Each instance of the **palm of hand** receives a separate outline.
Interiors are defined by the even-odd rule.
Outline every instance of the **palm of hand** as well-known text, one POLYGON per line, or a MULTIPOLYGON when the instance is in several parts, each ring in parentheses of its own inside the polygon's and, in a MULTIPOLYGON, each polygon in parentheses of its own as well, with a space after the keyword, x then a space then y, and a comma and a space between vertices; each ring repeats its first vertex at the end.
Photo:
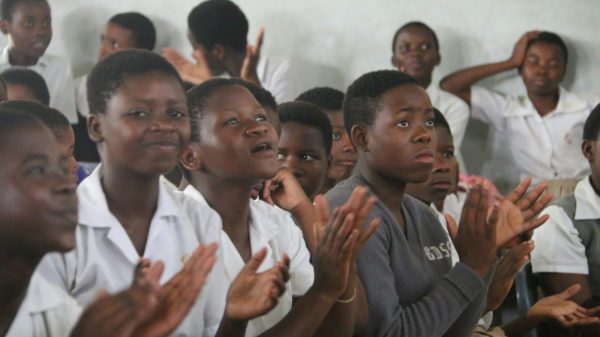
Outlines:
POLYGON ((522 211, 512 202, 508 200, 505 200, 500 203, 499 208, 497 227, 496 231, 497 235, 496 239, 497 241, 497 246, 502 246, 515 237, 524 231, 524 224, 525 220, 522 211))
POLYGON ((578 308, 577 304, 571 301, 562 299, 555 296, 550 296, 544 298, 540 300, 535 304, 534 308, 540 316, 550 317, 557 320, 561 317, 572 314, 576 312, 578 308))
POLYGON ((276 300, 270 295, 272 291, 272 282, 268 282, 273 276, 267 272, 257 274, 251 274, 247 273, 243 277, 239 277, 232 283, 228 292, 227 308, 226 309, 228 318, 239 320, 249 320, 262 315, 271 310, 276 304, 276 300))

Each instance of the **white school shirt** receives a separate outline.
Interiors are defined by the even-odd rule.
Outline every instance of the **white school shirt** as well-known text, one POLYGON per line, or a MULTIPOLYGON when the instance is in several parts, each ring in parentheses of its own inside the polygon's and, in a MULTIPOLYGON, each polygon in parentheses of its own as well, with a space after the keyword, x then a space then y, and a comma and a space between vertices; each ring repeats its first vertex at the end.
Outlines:
POLYGON ((441 226, 446 234, 447 234, 449 241, 448 245, 449 244, 451 252, 451 265, 453 266, 460 261, 458 253, 454 245, 453 240, 450 236, 449 231, 447 226, 447 222, 445 218, 443 213, 439 211, 433 203, 429 206, 433 211, 437 217, 441 226))
POLYGON ((582 178, 589 173, 589 166, 580 149, 582 141, 583 125, 590 112, 600 100, 600 95, 587 95, 571 93, 560 87, 558 104, 555 109, 543 117, 539 115, 529 98, 515 95, 506 95, 474 85, 471 89, 471 108, 473 116, 486 122, 494 129, 498 141, 503 142, 512 164, 502 163, 516 167, 518 177, 507 177, 517 182, 528 176, 532 176, 535 184, 547 180, 582 178))
MULTIPOLYGON (((24 67, 35 71, 41 75, 44 79, 48 88, 50 96, 50 106, 58 110, 65 115, 71 124, 76 124, 78 120, 77 117, 75 103, 73 76, 70 64, 66 59, 46 53, 38 59, 38 63, 32 66, 24 67)), ((6 47, 0 56, 0 72, 15 66, 10 64, 9 59, 8 47, 6 47)))
MULTIPOLYGON (((267 256, 257 272, 261 272, 271 268, 282 258, 284 253, 290 257, 290 280, 286 285, 286 292, 279 298, 277 306, 265 315, 249 321, 245 336, 255 336, 270 328, 284 318, 287 313, 291 310, 293 297, 304 295, 314 282, 314 272, 302 233, 293 220, 289 213, 259 200, 253 200, 249 198, 251 223, 250 224, 250 238, 252 254, 254 254, 263 247, 267 247, 267 256)), ((218 226, 221 231, 220 249, 222 250, 225 268, 219 270, 223 274, 215 276, 215 280, 221 280, 218 287, 213 288, 214 292, 222 296, 218 304, 211 303, 211 310, 217 310, 221 315, 225 311, 226 294, 230 284, 241 270, 245 264, 234 245, 222 228, 222 222, 219 221, 218 226)), ((183 191, 188 196, 202 202, 206 203, 205 199, 197 189, 190 185, 183 191)), ((212 326, 207 326, 209 336, 214 336, 219 324, 212 326)))
POLYGON ((469 107, 463 100, 456 96, 439 88, 439 86, 431 84, 426 90, 434 107, 438 109, 444 116, 449 124, 451 133, 453 137, 453 141, 455 149, 455 155, 460 166, 461 172, 466 172, 466 169, 461 151, 460 151, 466 130, 470 117, 470 112, 469 107))
MULTIPOLYGON (((578 232, 571 220, 561 207, 553 205, 546 208, 541 214, 547 214, 551 217, 546 223, 535 230, 532 239, 536 242, 536 247, 531 254, 532 269, 534 273, 548 272, 553 273, 568 273, 589 275, 589 270, 586 249, 582 242, 578 232)), ((576 203, 575 220, 587 220, 600 219, 600 198, 595 192, 587 176, 577 184, 574 193, 576 203)))
POLYGON ((88 74, 76 78, 74 82, 75 84, 75 91, 76 107, 77 111, 81 116, 85 118, 89 117, 89 107, 87 99, 87 84, 88 74))
MULTIPOLYGON (((84 307, 91 303, 99 291, 103 289, 112 294, 124 290, 132 284, 135 266, 140 258, 125 230, 108 208, 105 195, 100 180, 101 165, 78 186, 77 192, 79 199, 79 223, 76 229, 76 249, 66 254, 51 253, 45 256, 37 270, 51 282, 68 292, 84 307)), ((211 229, 210 224, 218 214, 201 203, 181 199, 188 199, 181 193, 177 193, 160 182, 158 204, 151 222, 143 257, 153 260, 162 260, 166 268, 159 282, 163 284, 172 278, 183 266, 186 260, 200 244, 215 242, 219 239, 218 231, 211 229), (195 222, 191 222, 190 217, 196 215, 195 222)), ((217 316, 205 310, 206 297, 211 293, 212 275, 200 296, 188 315, 172 336, 203 336, 204 323, 216 324, 211 320, 217 316)))
POLYGON ((70 335, 71 331, 76 324, 81 314, 82 310, 75 300, 62 290, 51 284, 42 277, 38 273, 34 273, 30 281, 26 295, 5 337, 65 337, 70 335))

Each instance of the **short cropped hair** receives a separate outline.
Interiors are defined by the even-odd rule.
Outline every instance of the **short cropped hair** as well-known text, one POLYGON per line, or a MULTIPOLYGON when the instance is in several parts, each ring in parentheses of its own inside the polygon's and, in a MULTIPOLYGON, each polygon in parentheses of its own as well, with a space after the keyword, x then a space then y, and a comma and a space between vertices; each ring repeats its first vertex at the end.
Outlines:
POLYGON ((246 17, 239 7, 231 1, 227 0, 207 0, 194 7, 188 17, 188 28, 194 40, 205 48, 210 49, 218 44, 228 47, 240 52, 245 51, 247 46, 247 37, 249 24, 246 17))
POLYGON ((152 51, 154 49, 156 41, 156 31, 154 25, 150 19, 141 13, 135 12, 126 12, 117 14, 110 18, 108 22, 122 27, 132 33, 135 41, 135 48, 144 49, 152 51))
POLYGON ((560 48, 563 53, 564 57, 564 63, 566 66, 568 59, 568 49, 563 39, 558 35, 552 32, 543 31, 538 34, 538 36, 528 41, 527 50, 532 45, 539 42, 556 45, 560 48))
POLYGON ((436 108, 433 108, 434 112, 434 124, 436 128, 442 128, 446 129, 452 136, 452 134, 449 123, 445 117, 441 112, 441 111, 436 108))
MULTIPOLYGON (((27 127, 33 125, 43 125, 41 121, 31 114, 26 112, 19 111, 2 106, 0 106, 0 145, 2 145, 9 138, 13 136, 15 131, 23 127, 27 127)), ((1 166, 5 161, 0 161, 1 166)), ((0 150, 2 147, 0 146, 0 150)))
POLYGON ((0 103, 0 108, 5 108, 17 111, 31 114, 38 118, 42 123, 52 131, 56 138, 61 139, 65 134, 65 129, 71 127, 67 118, 59 111, 55 109, 39 103, 31 101, 18 100, 17 100, 0 103))
POLYGON ((587 140, 592 141, 597 139, 599 134, 600 126, 600 104, 598 104, 590 113, 585 122, 583 130, 583 140, 587 140))
POLYGON ((33 94, 42 104, 49 105, 50 96, 48 87, 43 77, 33 70, 25 68, 16 67, 7 69, 0 74, 0 76, 8 86, 13 85, 20 85, 29 89, 33 94))
POLYGON ((327 154, 330 153, 332 145, 332 127, 329 119, 319 107, 311 103, 299 101, 294 101, 281 104, 278 108, 278 112, 281 125, 291 122, 296 122, 306 126, 315 128, 321 132, 323 143, 327 154))
POLYGON ((392 42, 392 53, 396 53, 395 52, 396 41, 401 32, 408 28, 420 28, 425 30, 431 35, 434 42, 435 49, 439 52, 440 48, 439 41, 437 36, 434 30, 424 23, 419 21, 412 21, 405 24, 398 29, 395 33, 392 42))
POLYGON ((101 114, 105 112, 107 107, 107 103, 110 99, 121 86, 126 77, 132 75, 137 75, 155 71, 163 72, 167 75, 171 76, 181 84, 183 91, 183 83, 178 73, 172 65, 161 56, 149 51, 137 49, 129 49, 116 52, 99 61, 93 68, 88 76, 87 85, 87 92, 89 109, 91 114, 101 114))
POLYGON ((238 78, 231 78, 235 83, 245 87, 245 88, 249 90, 261 106, 269 108, 273 110, 273 111, 277 111, 277 104, 275 99, 273 95, 266 89, 251 82, 246 81, 238 78))
POLYGON ((232 79, 222 78, 214 78, 194 87, 186 92, 186 96, 188 101, 190 121, 192 129, 191 134, 191 142, 198 142, 202 139, 199 131, 202 121, 207 111, 206 107, 207 102, 218 89, 229 86, 241 85, 232 79))
POLYGON ((380 70, 363 74, 349 86, 346 92, 343 105, 344 123, 349 135, 353 126, 359 124, 372 125, 377 111, 379 109, 381 97, 388 91, 396 87, 407 84, 413 84, 418 85, 417 81, 413 78, 405 73, 394 70, 380 70))
POLYGON ((25 2, 41 2, 48 3, 47 0, 1 0, 0 9, 0 18, 4 20, 10 21, 12 18, 13 11, 16 6, 20 3, 25 2))
POLYGON ((311 103, 326 111, 341 111, 343 103, 344 97, 344 93, 339 90, 329 87, 315 87, 304 92, 299 95, 295 100, 300 101, 311 103))

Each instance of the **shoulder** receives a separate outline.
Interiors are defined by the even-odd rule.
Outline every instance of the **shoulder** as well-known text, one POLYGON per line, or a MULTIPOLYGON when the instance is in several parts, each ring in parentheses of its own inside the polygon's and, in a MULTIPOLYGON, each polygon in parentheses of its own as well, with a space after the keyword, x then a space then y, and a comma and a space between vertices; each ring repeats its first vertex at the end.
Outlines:
POLYGON ((337 184, 329 191, 325 195, 325 197, 329 203, 330 211, 334 208, 339 206, 346 202, 348 198, 352 192, 357 186, 364 185, 360 180, 359 176, 353 175, 345 180, 337 184))
MULTIPOLYGON (((435 96, 437 96, 437 102, 431 102, 439 108, 442 113, 449 109, 457 109, 461 108, 467 110, 469 109, 467 103, 457 96, 449 92, 445 91, 438 87, 434 87, 432 92, 435 92, 435 96)), ((432 96, 432 101, 435 99, 432 96)))
POLYGON ((69 59, 68 59, 64 57, 53 54, 47 53, 45 53, 41 58, 40 60, 55 68, 68 69, 70 73, 71 69, 71 68, 69 59))
POLYGON ((201 243, 205 244, 213 242, 218 242, 220 239, 221 219, 218 213, 207 204, 195 198, 191 197, 184 192, 168 189, 171 196, 177 201, 181 208, 182 213, 191 226, 196 235, 201 243))

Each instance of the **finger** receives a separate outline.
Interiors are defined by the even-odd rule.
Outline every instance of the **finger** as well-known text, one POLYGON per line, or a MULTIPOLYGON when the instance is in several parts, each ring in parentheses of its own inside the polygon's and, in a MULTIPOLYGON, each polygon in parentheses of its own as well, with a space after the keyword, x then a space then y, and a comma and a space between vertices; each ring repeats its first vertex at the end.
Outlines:
POLYGON ((242 270, 242 272, 248 272, 254 274, 255 274, 267 255, 267 248, 263 246, 257 253, 253 255, 249 261, 246 264, 242 270))
POLYGON ((505 198, 515 204, 517 204, 520 199, 524 196, 530 185, 532 181, 532 177, 527 177, 521 181, 515 189, 508 194, 505 198))
POLYGON ((374 196, 368 196, 368 198, 366 193, 365 195, 366 201, 362 202, 362 205, 359 210, 355 213, 356 215, 357 226, 363 225, 371 212, 378 199, 374 196))
POLYGON ((534 200, 533 205, 523 210, 523 217, 527 220, 528 220, 534 217, 542 210, 552 201, 553 197, 552 193, 547 193, 537 200, 534 200))
POLYGON ((444 214, 445 221, 446 219, 446 224, 451 240, 454 242, 458 233, 458 226, 455 220, 451 215, 446 213, 447 214, 444 214))
POLYGON ((555 295, 558 298, 564 300, 566 300, 570 298, 576 294, 580 291, 581 287, 579 284, 574 284, 566 289, 560 293, 555 295))
POLYGON ((253 49, 254 49, 254 54, 256 55, 260 55, 260 52, 263 44, 265 31, 264 28, 265 27, 260 27, 255 45, 253 49))
POLYGON ((380 218, 374 218, 370 223, 366 230, 362 230, 358 242, 359 248, 370 238, 377 229, 379 226, 381 222, 380 218))
POLYGON ((152 264, 149 268, 146 274, 147 277, 151 280, 157 281, 158 282, 164 271, 165 267, 165 266, 163 262, 159 260, 152 264))
POLYGON ((496 244, 496 238, 497 224, 499 216, 499 208, 498 206, 494 206, 490 215, 486 222, 486 236, 489 240, 493 240, 493 243, 496 244))
POLYGON ((352 252, 357 242, 358 236, 358 230, 352 230, 352 231, 345 241, 343 246, 342 246, 340 251, 340 255, 344 261, 345 260, 349 258, 348 257, 352 256, 351 252, 352 252))
POLYGON ((336 232, 335 239, 332 243, 332 248, 334 252, 340 252, 340 251, 347 241, 349 236, 353 230, 354 218, 354 214, 349 212, 344 218, 342 225, 336 232))
POLYGON ((274 205, 274 202, 271 195, 271 189, 273 186, 273 182, 272 180, 268 180, 263 184, 262 195, 262 200, 270 204, 270 205, 274 205))

